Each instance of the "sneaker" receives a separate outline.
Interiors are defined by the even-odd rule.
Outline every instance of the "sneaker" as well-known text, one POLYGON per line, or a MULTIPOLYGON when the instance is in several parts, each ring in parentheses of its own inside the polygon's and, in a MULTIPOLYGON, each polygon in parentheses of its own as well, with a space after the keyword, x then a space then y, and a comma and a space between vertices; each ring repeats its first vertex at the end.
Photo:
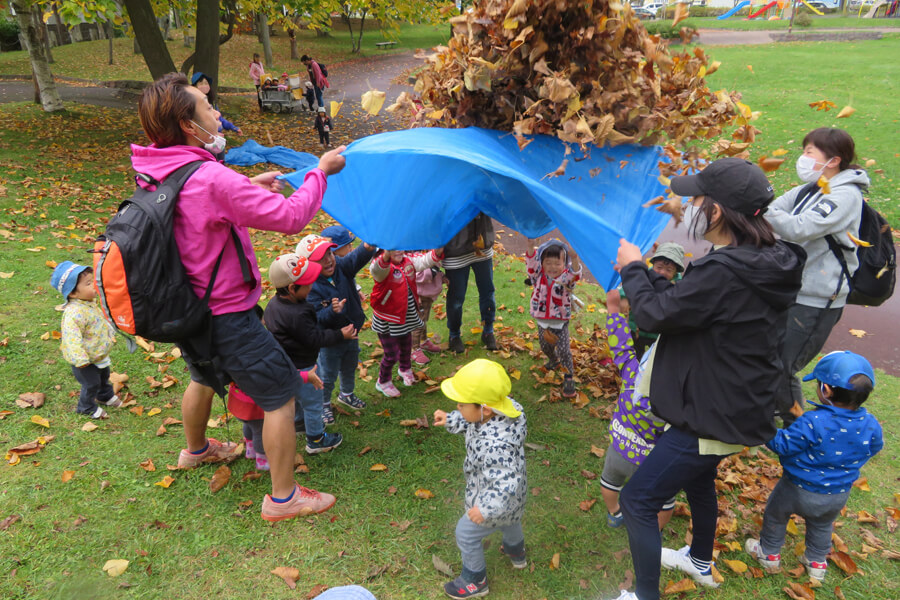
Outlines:
POLYGON ((562 395, 567 398, 571 398, 576 396, 576 389, 574 379, 571 377, 565 377, 564 382, 562 388, 562 395))
POLYGON ((617 528, 621 527, 624 523, 624 516, 620 511, 617 516, 607 512, 607 525, 611 528, 617 528))
POLYGON ((184 469, 193 468, 203 463, 225 462, 236 458, 234 452, 238 444, 231 442, 220 442, 213 438, 207 438, 208 446, 205 452, 201 454, 193 454, 186 449, 181 450, 178 460, 178 467, 184 469))
POLYGON ((619 596, 612 600, 639 600, 636 594, 632 592, 628 592, 627 590, 622 590, 619 596))
POLYGON ((348 394, 339 393, 337 400, 340 403, 352 409, 365 409, 367 404, 352 392, 348 394))
POLYGON ((411 356, 412 361, 419 365, 425 365, 430 362, 430 358, 427 357, 421 347, 419 347, 412 351, 411 356))
POLYGON ((416 383, 416 379, 414 374, 412 370, 405 371, 403 370, 398 370, 399 374, 401 377, 404 386, 410 387, 416 383))
POLYGON ((752 538, 748 538, 744 544, 745 551, 758 561, 768 573, 773 573, 780 571, 780 554, 767 555, 762 552, 759 540, 752 538))
POLYGON ((327 425, 334 424, 335 420, 332 407, 330 402, 323 403, 323 423, 327 425))
POLYGON ((430 339, 425 340, 420 346, 421 349, 428 352, 438 353, 442 351, 442 349, 440 346, 430 339))
POLYGON ((449 337, 448 348, 452 353, 460 354, 465 352, 465 347, 460 337, 449 337))
POLYGON ((481 340, 485 347, 489 351, 494 351, 498 349, 498 348, 494 334, 491 332, 483 332, 481 336, 481 340))
POLYGON ((245 446, 245 457, 248 459, 254 459, 258 456, 254 449, 252 440, 244 437, 243 441, 245 446))
POLYGON ((339 446, 342 442, 342 435, 338 433, 331 433, 325 432, 318 440, 314 440, 309 436, 307 436, 306 452, 309 454, 315 454, 327 452, 339 446))
POLYGON ((391 381, 383 383, 379 381, 376 381, 375 388, 378 392, 379 391, 388 397, 398 397, 402 394, 400 392, 391 381))
POLYGON ((501 544, 500 548, 500 552, 509 558, 513 568, 518 569, 523 569, 527 567, 527 559, 524 547, 520 554, 514 554, 508 553, 505 547, 501 544))
POLYGON ((820 582, 824 580, 826 574, 827 562, 820 562, 810 561, 804 554, 800 558, 800 563, 804 565, 806 568, 807 573, 811 579, 814 579, 820 582))
POLYGON ((267 458, 264 454, 256 454, 255 461, 257 471, 269 471, 270 469, 269 464, 267 458))
POLYGON ((663 568, 679 570, 688 574, 696 581, 702 585, 714 588, 720 587, 718 583, 714 581, 711 567, 704 572, 700 572, 694 565, 690 557, 690 546, 687 545, 679 550, 666 548, 662 548, 661 559, 661 565, 663 568))
POLYGON ((444 592, 451 598, 459 600, 484 596, 489 593, 487 581, 486 578, 480 582, 467 582, 460 576, 444 585, 444 592))
POLYGON ((84 413, 89 415, 91 419, 100 420, 109 418, 108 414, 103 408, 98 406, 93 412, 89 413, 84 413))
POLYGON ((325 512, 335 504, 336 500, 333 495, 317 491, 296 485, 291 499, 283 503, 277 503, 273 501, 270 494, 266 494, 262 504, 261 515, 264 520, 275 522, 300 516, 325 512))
POLYGON ((117 395, 113 395, 111 398, 105 401, 98 401, 98 404, 114 407, 120 407, 122 403, 121 399, 117 395))

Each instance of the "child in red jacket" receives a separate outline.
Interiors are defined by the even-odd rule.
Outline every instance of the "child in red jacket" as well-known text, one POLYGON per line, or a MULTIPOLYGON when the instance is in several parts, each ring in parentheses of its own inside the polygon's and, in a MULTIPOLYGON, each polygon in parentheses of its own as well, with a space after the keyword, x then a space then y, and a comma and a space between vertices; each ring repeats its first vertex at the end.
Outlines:
POLYGON ((424 326, 419 311, 419 302, 415 273, 441 264, 443 248, 419 255, 409 256, 401 250, 385 250, 374 259, 370 267, 374 282, 370 303, 373 310, 372 329, 377 333, 384 352, 380 367, 379 377, 375 389, 390 397, 396 397, 401 394, 392 381, 392 371, 394 364, 399 362, 398 371, 405 386, 411 386, 416 382, 411 366, 411 333, 424 326))

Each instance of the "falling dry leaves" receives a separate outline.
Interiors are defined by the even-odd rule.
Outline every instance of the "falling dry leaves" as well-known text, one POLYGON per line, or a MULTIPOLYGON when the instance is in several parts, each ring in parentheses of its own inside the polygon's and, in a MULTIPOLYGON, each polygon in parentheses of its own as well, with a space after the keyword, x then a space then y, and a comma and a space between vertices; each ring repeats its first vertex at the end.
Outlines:
POLYGON ((856 109, 850 106, 845 106, 838 113, 836 118, 845 118, 849 117, 855 113, 856 109))

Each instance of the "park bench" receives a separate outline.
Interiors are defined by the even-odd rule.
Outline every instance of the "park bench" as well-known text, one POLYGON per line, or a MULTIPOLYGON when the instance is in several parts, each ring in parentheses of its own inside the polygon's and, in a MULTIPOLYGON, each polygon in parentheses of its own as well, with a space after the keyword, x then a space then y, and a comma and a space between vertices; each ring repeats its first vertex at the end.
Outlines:
POLYGON ((398 43, 395 41, 382 41, 384 42, 379 42, 375 43, 375 46, 380 49, 386 49, 394 46, 398 43))

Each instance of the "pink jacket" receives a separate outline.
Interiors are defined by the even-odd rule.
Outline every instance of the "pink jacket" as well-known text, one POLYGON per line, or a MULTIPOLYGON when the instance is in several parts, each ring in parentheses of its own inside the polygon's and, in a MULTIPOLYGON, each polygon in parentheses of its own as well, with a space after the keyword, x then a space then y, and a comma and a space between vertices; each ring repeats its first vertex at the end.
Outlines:
POLYGON ((571 316, 571 302, 570 293, 576 283, 580 278, 581 270, 574 273, 567 269, 554 280, 549 279, 542 270, 541 265, 537 258, 537 253, 530 255, 526 253, 526 264, 527 272, 533 283, 533 290, 530 308, 530 313, 534 318, 561 320, 569 320, 571 316))
POLYGON ((195 293, 202 298, 208 285, 218 255, 224 247, 224 256, 210 297, 210 306, 214 315, 245 311, 256 305, 261 295, 260 274, 248 228, 292 234, 300 233, 319 209, 326 186, 326 175, 317 167, 308 173, 302 186, 287 198, 256 186, 245 176, 216 161, 212 154, 204 149, 183 145, 162 148, 132 145, 132 163, 135 170, 161 180, 184 164, 199 160, 206 161, 188 180, 180 193, 174 216, 174 234, 182 261, 195 293), (240 264, 230 233, 232 226, 237 233, 243 250, 251 269, 252 281, 248 284, 243 281, 240 264))
POLYGON ((322 89, 331 87, 328 80, 323 74, 319 65, 315 60, 310 60, 311 65, 309 70, 311 71, 312 75, 310 79, 316 87, 322 89))
POLYGON ((261 84, 260 78, 264 74, 264 70, 263 66, 259 63, 251 62, 249 68, 249 75, 257 86, 261 84))

